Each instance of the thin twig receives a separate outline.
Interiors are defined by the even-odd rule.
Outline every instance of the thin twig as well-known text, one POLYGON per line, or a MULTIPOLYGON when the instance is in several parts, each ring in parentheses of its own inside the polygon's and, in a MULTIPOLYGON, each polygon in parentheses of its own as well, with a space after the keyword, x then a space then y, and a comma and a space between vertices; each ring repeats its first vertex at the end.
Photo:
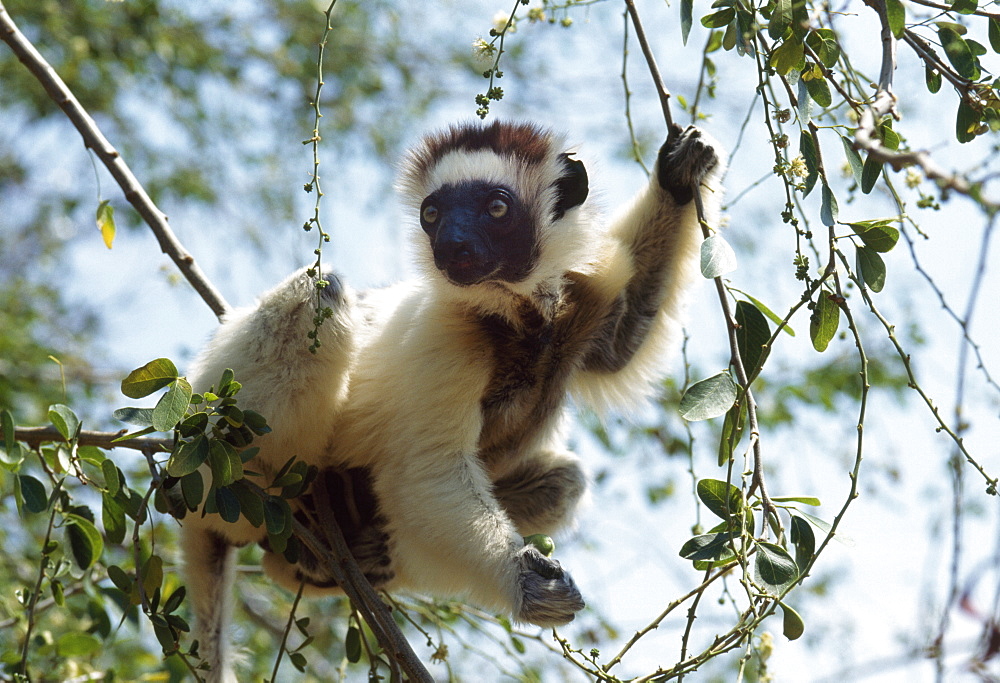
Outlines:
POLYGON ((673 122, 669 101, 670 95, 663 81, 634 4, 634 0, 625 0, 626 7, 634 25, 636 36, 647 62, 650 74, 654 82, 668 130, 672 130, 673 122))
POLYGON ((16 26, 8 12, 0 0, 0 40, 6 43, 42 86, 50 97, 63 111, 83 138, 85 146, 94 152, 118 183, 127 201, 134 207, 156 236, 162 251, 172 259, 187 280, 220 319, 230 308, 221 294, 206 277, 193 258, 185 249, 167 223, 167 216, 158 209, 118 152, 103 135, 96 123, 52 67, 16 26))

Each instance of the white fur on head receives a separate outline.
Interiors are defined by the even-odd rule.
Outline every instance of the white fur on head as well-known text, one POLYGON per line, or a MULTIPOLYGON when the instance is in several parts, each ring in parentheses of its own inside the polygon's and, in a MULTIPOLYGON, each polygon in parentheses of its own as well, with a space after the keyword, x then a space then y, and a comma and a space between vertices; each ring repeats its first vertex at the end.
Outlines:
POLYGON ((474 181, 481 181, 506 187, 523 203, 536 227, 539 242, 537 264, 527 278, 517 283, 491 281, 471 286, 460 286, 449 283, 436 268, 426 235, 417 230, 418 261, 428 280, 435 284, 443 298, 463 301, 480 308, 502 313, 507 303, 496 296, 499 288, 524 298, 557 290, 565 272, 588 262, 595 242, 591 227, 592 221, 585 204, 571 209, 558 219, 553 220, 558 198, 557 181, 568 172, 563 156, 567 151, 566 140, 550 131, 530 124, 501 122, 486 125, 472 123, 456 126, 425 138, 405 159, 398 185, 406 205, 417 215, 424 198, 445 185, 474 181))

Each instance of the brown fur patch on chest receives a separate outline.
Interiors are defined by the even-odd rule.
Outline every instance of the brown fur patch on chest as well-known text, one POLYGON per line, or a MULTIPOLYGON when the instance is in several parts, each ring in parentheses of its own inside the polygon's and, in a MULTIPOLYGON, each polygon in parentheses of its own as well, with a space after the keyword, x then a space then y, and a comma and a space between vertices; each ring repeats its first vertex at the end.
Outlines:
POLYGON ((601 299, 584 277, 571 274, 569 284, 555 305, 551 319, 544 317, 527 298, 521 306, 517 325, 497 315, 482 315, 477 322, 479 334, 492 356, 493 370, 481 403, 483 426, 479 442, 480 454, 488 463, 509 453, 518 452, 549 427, 563 405, 568 382, 573 372, 577 370, 603 328, 612 307, 610 302, 601 299))

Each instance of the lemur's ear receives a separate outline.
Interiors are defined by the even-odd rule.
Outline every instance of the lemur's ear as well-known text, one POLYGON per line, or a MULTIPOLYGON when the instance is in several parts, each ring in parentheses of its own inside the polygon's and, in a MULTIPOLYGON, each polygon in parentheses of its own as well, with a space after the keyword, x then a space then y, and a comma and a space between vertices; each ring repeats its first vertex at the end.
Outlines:
POLYGON ((570 153, 565 153, 560 155, 565 171, 556 182, 557 199, 553 218, 557 220, 563 217, 567 211, 582 204, 588 196, 589 188, 588 176, 583 162, 571 158, 570 153))

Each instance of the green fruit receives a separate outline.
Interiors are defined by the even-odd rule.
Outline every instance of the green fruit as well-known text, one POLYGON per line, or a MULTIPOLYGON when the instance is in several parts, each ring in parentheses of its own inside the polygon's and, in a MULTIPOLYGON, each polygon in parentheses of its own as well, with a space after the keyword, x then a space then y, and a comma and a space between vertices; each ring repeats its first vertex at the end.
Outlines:
POLYGON ((523 538, 525 545, 531 544, 546 557, 551 557, 555 549, 555 543, 549 536, 542 534, 534 534, 523 538))

